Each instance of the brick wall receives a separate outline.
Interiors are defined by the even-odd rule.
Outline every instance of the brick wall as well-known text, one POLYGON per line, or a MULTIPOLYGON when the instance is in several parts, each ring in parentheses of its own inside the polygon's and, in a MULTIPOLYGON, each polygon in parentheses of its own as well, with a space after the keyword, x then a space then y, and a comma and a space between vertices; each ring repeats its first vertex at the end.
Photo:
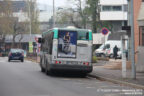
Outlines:
MULTIPOLYGON (((135 49, 136 51, 139 45, 139 39, 140 35, 139 34, 139 30, 138 21, 137 21, 140 9, 142 1, 143 0, 134 0, 134 29, 135 43, 135 49)), ((136 63, 137 61, 137 54, 136 56, 136 63)))

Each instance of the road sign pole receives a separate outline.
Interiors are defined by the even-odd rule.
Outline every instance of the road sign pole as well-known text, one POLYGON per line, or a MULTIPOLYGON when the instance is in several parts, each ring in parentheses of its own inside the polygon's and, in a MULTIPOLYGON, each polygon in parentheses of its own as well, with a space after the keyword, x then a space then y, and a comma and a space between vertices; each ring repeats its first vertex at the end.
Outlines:
POLYGON ((104 37, 104 47, 105 45, 105 40, 106 42, 105 38, 105 34, 104 37))
MULTIPOLYGON (((106 37, 105 37, 108 33, 110 31, 106 28, 102 28, 102 31, 101 31, 104 36, 104 47, 105 47, 106 37)), ((106 54, 106 51, 105 52, 106 54)))
POLYGON ((134 7, 133 9, 134 5, 133 7, 134 3, 134 0, 129 1, 131 2, 131 57, 132 71, 132 78, 135 79, 136 79, 136 74, 135 61, 135 48, 134 35, 134 7))
POLYGON ((123 34, 121 38, 122 44, 121 43, 122 47, 122 77, 125 78, 126 78, 126 69, 127 71, 126 64, 126 51, 125 40, 125 36, 123 34))

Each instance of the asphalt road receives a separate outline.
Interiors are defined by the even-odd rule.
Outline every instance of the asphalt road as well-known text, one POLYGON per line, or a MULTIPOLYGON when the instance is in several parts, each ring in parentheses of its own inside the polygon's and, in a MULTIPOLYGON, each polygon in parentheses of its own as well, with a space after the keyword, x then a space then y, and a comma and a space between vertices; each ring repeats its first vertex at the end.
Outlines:
MULTIPOLYGON (((2 58, 1 56, 0 58, 0 96, 133 96, 133 95, 124 95, 128 90, 132 90, 132 88, 124 87, 126 86, 121 86, 117 84, 109 83, 111 82, 102 81, 92 78, 89 77, 83 78, 77 76, 73 76, 63 75, 64 74, 58 75, 48 76, 41 72, 40 73, 40 68, 38 64, 30 61, 26 61, 25 59, 24 63, 17 61, 12 62, 8 62, 6 57, 2 58), (127 90, 126 92, 123 90, 127 90)), ((135 95, 134 96, 138 96, 139 95, 135 95)))

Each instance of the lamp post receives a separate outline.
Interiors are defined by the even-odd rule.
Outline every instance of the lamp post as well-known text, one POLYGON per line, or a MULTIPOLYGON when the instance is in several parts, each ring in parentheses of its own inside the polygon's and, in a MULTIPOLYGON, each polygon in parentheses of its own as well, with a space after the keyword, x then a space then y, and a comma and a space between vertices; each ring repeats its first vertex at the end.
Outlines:
POLYGON ((53 0, 53 29, 55 26, 55 0, 53 0))
POLYGON ((134 3, 134 0, 130 0, 131 4, 130 2, 131 8, 131 19, 130 17, 131 23, 131 57, 132 71, 132 78, 135 79, 136 79, 136 74, 135 61, 135 48, 134 35, 134 7, 133 9, 134 5, 133 7, 134 3))
POLYGON ((32 32, 31 28, 32 30, 31 25, 31 11, 30 2, 31 4, 30 0, 28 1, 29 13, 29 29, 30 33, 29 31, 30 37, 31 39, 31 33, 32 35, 31 30, 32 32))

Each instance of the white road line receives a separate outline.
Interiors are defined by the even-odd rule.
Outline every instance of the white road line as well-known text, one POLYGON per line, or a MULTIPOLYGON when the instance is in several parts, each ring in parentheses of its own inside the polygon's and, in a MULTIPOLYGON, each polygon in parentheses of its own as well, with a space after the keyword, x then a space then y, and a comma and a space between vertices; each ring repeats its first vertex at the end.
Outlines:
POLYGON ((30 63, 33 61, 26 61, 28 60, 25 61, 23 62, 30 63))
POLYGON ((97 87, 87 87, 85 88, 92 89, 97 87))

